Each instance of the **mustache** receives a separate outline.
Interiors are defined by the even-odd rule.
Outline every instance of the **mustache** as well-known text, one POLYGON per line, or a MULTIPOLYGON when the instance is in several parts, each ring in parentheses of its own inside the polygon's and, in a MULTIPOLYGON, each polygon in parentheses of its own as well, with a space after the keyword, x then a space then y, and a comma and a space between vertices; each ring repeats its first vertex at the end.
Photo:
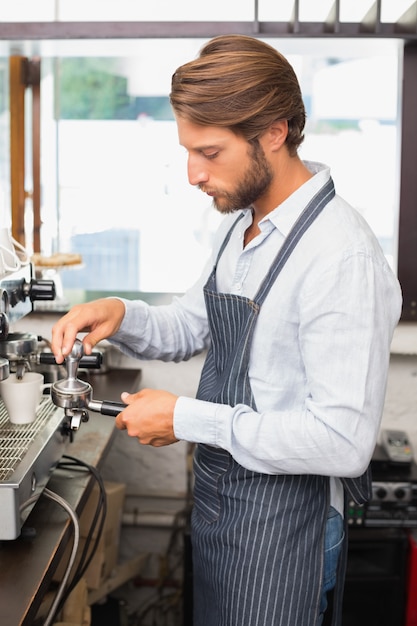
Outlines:
POLYGON ((219 191, 221 190, 206 187, 203 185, 197 185, 197 188, 204 193, 211 195, 219 196, 228 195, 223 192, 219 191))

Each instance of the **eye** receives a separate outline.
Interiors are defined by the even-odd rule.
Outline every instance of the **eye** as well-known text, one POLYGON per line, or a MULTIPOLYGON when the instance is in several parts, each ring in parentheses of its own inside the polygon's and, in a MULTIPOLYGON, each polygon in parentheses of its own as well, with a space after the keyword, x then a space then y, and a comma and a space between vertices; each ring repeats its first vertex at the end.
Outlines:
POLYGON ((217 150, 216 152, 204 153, 203 151, 203 156, 208 159, 210 160, 214 159, 218 156, 219 152, 217 150))

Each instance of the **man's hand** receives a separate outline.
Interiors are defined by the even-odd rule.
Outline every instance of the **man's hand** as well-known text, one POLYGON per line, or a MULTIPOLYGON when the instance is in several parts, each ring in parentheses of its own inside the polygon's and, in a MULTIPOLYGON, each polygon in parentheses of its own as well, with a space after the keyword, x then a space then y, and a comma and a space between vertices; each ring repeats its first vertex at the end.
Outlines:
POLYGON ((104 298, 92 302, 75 306, 55 324, 52 330, 52 337, 51 348, 57 363, 62 363, 64 359, 71 351, 78 332, 86 332, 83 342, 85 354, 91 354, 92 348, 100 341, 114 334, 119 328, 125 313, 125 307, 123 302, 115 298, 104 298))
POLYGON ((173 423, 173 419, 175 406, 178 396, 163 390, 144 389, 134 394, 123 393, 121 397, 124 403, 128 405, 117 417, 115 421, 116 428, 122 429, 126 429, 130 437, 137 437, 141 444, 150 445, 157 447, 169 445, 178 441, 174 434, 173 423))

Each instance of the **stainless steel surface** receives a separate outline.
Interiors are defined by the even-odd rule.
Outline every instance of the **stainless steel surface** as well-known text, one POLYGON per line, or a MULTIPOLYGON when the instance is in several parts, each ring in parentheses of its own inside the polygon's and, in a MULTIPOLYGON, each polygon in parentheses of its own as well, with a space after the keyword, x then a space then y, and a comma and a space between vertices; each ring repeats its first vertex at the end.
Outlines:
POLYGON ((8 274, 0 279, 0 287, 2 296, 1 303, 1 309, 11 325, 32 311, 32 303, 25 292, 25 285, 29 284, 32 279, 32 268, 30 264, 17 271, 8 274))
POLYGON ((4 358, 0 358, 0 380, 3 380, 9 377, 10 371, 9 364, 8 360, 4 358))
POLYGON ((117 402, 105 400, 95 400, 91 398, 86 405, 88 409, 105 415, 115 417, 128 406, 121 402, 117 402))
POLYGON ((33 308, 33 302, 40 300, 51 300, 55 298, 55 289, 53 281, 40 280, 36 280, 33 275, 33 265, 29 263, 16 271, 8 273, 0 279, 0 311, 1 329, 0 336, 7 339, 7 324, 12 324, 31 312, 33 308))
POLYGON ((8 334, 7 339, 0 340, 0 357, 8 358, 10 371, 15 372, 18 379, 23 378, 25 372, 32 369, 31 361, 35 359, 38 348, 38 337, 30 333, 17 332, 8 334))
POLYGON ((38 408, 36 420, 32 423, 24 425, 15 425, 10 423, 4 404, 0 401, 0 540, 7 540, 14 539, 20 535, 22 525, 26 519, 33 506, 25 508, 25 502, 34 495, 40 495, 69 442, 68 434, 60 431, 64 420, 64 413, 54 405, 49 397, 44 397, 38 408))
POLYGON ((51 397, 53 402, 59 407, 72 410, 72 409, 87 408, 90 399, 92 394, 92 389, 90 384, 77 379, 63 379, 54 383, 51 387, 51 397))
POLYGON ((88 421, 88 412, 84 409, 90 409, 99 412, 104 415, 116 416, 125 408, 124 404, 120 403, 96 400, 92 399, 92 388, 90 384, 78 378, 78 366, 84 353, 82 341, 76 339, 70 354, 66 357, 67 378, 54 383, 51 388, 51 398, 54 403, 65 410, 65 414, 69 417, 72 430, 78 430, 81 421, 88 421))
POLYGON ((7 339, 0 341, 0 356, 12 361, 14 360, 27 358, 31 354, 36 353, 38 346, 38 341, 36 336, 30 333, 18 332, 13 333, 9 333, 7 339))
POLYGON ((75 431, 79 429, 81 422, 88 421, 89 417, 88 412, 85 410, 93 392, 90 384, 77 378, 79 363, 83 355, 83 346, 81 341, 76 339, 70 354, 66 357, 66 365, 67 377, 54 383, 51 388, 51 397, 53 402, 59 407, 64 408, 65 414, 70 419, 70 426, 71 430, 75 431))

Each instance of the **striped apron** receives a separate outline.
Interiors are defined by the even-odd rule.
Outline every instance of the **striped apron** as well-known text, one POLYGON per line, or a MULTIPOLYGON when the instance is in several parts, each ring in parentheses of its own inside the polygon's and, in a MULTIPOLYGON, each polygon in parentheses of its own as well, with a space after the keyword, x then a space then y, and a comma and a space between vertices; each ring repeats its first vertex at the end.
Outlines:
MULTIPOLYGON (((200 443, 196 448, 194 462, 194 505, 192 515, 193 574, 194 580, 194 626, 314 626, 318 620, 322 583, 324 534, 329 503, 329 477, 310 475, 268 475, 248 470, 237 463, 227 451, 200 443)), ((251 341, 260 308, 276 278, 303 234, 335 193, 331 178, 305 208, 285 241, 253 300, 233 294, 218 293, 216 289, 216 270, 218 262, 240 217, 231 228, 219 252, 216 263, 204 289, 211 339, 211 343, 203 369, 197 395, 199 399, 234 406, 241 402, 257 410, 248 375, 251 341)))

